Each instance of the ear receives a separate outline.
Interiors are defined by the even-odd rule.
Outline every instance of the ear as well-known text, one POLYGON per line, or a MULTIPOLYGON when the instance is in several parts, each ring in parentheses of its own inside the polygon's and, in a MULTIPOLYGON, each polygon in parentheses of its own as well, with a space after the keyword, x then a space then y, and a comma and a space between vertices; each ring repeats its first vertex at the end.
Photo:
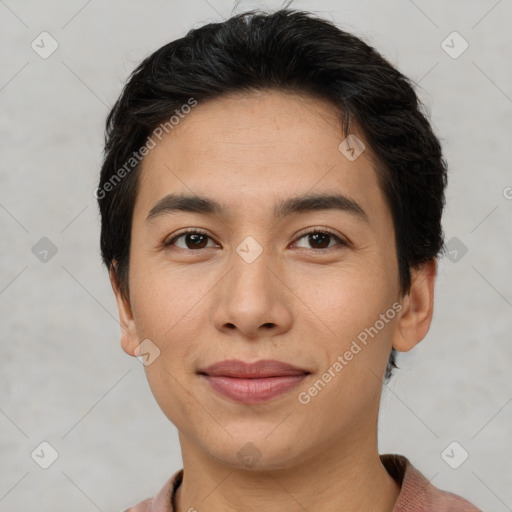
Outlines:
POLYGON ((397 327, 395 331, 392 345, 397 351, 406 352, 410 350, 424 339, 430 328, 433 315, 434 299, 434 287, 437 269, 437 260, 434 258, 412 271, 412 277, 411 288, 409 292, 405 297, 402 304, 403 308, 397 323, 397 327))
POLYGON ((116 299, 121 329, 121 345, 123 350, 129 355, 135 357, 135 349, 140 344, 135 327, 131 306, 129 300, 123 297, 120 288, 115 269, 117 263, 114 263, 109 272, 109 276, 112 288, 116 299))

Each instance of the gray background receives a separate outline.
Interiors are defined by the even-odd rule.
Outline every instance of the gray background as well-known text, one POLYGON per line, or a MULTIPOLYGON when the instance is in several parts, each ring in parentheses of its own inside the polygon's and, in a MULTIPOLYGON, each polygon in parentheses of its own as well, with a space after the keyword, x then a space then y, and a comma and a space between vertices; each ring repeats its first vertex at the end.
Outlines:
MULTIPOLYGON (((2 144, 0 163, 0 311, 1 315, 0 428, 0 511, 119 511, 157 492, 169 476, 182 466, 176 430, 160 411, 149 390, 141 363, 120 350, 116 304, 99 253, 99 218, 93 194, 101 162, 104 121, 129 72, 147 55, 191 28, 264 3, 222 0, 158 1, 46 1, 0 0, 0 139, 2 144), (43 440, 49 442, 60 455, 48 469, 42 469, 30 456, 43 440), (46 30, 60 45, 46 60, 30 47, 46 30), (43 263, 31 249, 44 236, 58 248, 56 254, 43 263)), ((512 104, 511 36, 512 6, 510 1, 324 1, 297 1, 291 6, 313 11, 364 37, 421 86, 417 91, 432 113, 433 124, 443 142, 450 171, 444 227, 452 254, 440 262, 433 326, 422 344, 399 358, 400 369, 384 390, 379 431, 381 453, 403 453, 436 486, 460 494, 484 510, 512 511, 512 381, 509 370, 512 357, 511 229, 512 185, 510 145, 512 104), (469 458, 455 470, 440 455, 455 440, 469 453, 469 458), (447 54, 441 43, 456 30, 470 46, 457 59, 447 54)), ((452 54, 461 49, 462 39, 448 39, 452 54)), ((279 7, 280 2, 266 2, 269 8, 279 7)))

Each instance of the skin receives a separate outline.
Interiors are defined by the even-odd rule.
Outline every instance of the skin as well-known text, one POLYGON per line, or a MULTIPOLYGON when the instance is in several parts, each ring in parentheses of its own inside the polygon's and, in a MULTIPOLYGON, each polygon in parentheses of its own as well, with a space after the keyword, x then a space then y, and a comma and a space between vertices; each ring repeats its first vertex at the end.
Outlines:
POLYGON ((185 477, 177 493, 177 511, 184 512, 193 507, 201 512, 252 510, 327 512, 345 510, 391 511, 401 489, 380 462, 377 444, 377 422, 384 374, 391 348, 407 352, 425 337, 432 321, 436 259, 414 271, 410 294, 401 297, 392 216, 378 183, 369 147, 353 162, 337 149, 345 137, 332 105, 316 98, 275 91, 229 95, 200 104, 144 158, 133 218, 129 272, 130 298, 123 298, 114 272, 109 273, 122 325, 121 346, 127 354, 135 356, 141 340, 150 339, 161 351, 153 363, 144 367, 152 391, 163 412, 178 429, 185 477), (215 393, 196 371, 226 358, 251 362, 266 358, 284 361, 312 372, 300 386, 265 403, 256 405, 239 404, 215 393), (367 214, 368 223, 351 213, 337 210, 308 211, 277 219, 273 215, 274 204, 286 198, 314 192, 341 193, 358 202, 367 214), (403 308, 306 406, 297 400, 298 392, 306 390, 346 351, 360 332, 371 326, 397 301, 403 308), (145 221, 154 205, 168 193, 198 194, 219 201, 225 208, 224 214, 214 215, 173 211, 145 221), (185 236, 166 248, 162 245, 185 228, 198 228, 208 232, 200 250, 185 236), (264 251, 249 264, 235 250, 248 235, 255 239, 264 251), (321 245, 302 233, 328 227, 349 244, 341 246, 334 236, 321 245), (257 448, 259 460, 248 468, 236 454, 250 441, 257 448))

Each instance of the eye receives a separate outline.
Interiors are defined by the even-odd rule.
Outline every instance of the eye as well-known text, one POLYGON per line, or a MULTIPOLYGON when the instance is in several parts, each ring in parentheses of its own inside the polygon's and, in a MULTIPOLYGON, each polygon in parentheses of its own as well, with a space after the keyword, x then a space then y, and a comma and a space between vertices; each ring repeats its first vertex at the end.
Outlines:
MULTIPOLYGON (((346 246, 349 244, 342 239, 333 232, 325 228, 320 229, 316 228, 314 229, 302 234, 297 240, 306 239, 306 243, 311 244, 313 249, 323 250, 330 249, 337 245, 346 246), (333 245, 330 245, 330 242, 335 242, 336 240, 338 244, 334 243, 333 245)), ((308 249, 312 247, 304 247, 308 249)))
MULTIPOLYGON (((213 239, 208 236, 206 232, 196 228, 191 228, 183 231, 164 243, 164 247, 174 246, 184 250, 199 250, 208 248, 208 241, 213 239), (182 238, 182 246, 176 243, 182 238)), ((306 243, 312 244, 312 247, 302 247, 308 249, 316 249, 316 252, 333 248, 337 245, 342 246, 348 246, 348 243, 333 232, 325 228, 315 228, 299 236, 298 240, 306 239, 306 243), (333 244, 331 242, 338 242, 333 244)))
POLYGON ((171 246, 176 246, 181 249, 188 250, 197 250, 206 248, 207 240, 211 238, 203 231, 195 228, 185 230, 168 241, 164 242, 164 247, 171 246), (179 239, 183 239, 184 246, 177 245, 176 243, 179 239))

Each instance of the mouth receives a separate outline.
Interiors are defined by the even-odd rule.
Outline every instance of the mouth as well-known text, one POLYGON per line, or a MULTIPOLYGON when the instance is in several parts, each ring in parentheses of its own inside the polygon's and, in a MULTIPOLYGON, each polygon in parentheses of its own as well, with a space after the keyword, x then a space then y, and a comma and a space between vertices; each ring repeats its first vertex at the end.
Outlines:
POLYGON ((212 365, 197 372, 207 381, 212 389, 223 396, 240 403, 249 404, 255 404, 262 403, 290 391, 301 383, 311 372, 284 362, 273 360, 264 360, 253 363, 247 363, 237 360, 226 360, 212 365))

